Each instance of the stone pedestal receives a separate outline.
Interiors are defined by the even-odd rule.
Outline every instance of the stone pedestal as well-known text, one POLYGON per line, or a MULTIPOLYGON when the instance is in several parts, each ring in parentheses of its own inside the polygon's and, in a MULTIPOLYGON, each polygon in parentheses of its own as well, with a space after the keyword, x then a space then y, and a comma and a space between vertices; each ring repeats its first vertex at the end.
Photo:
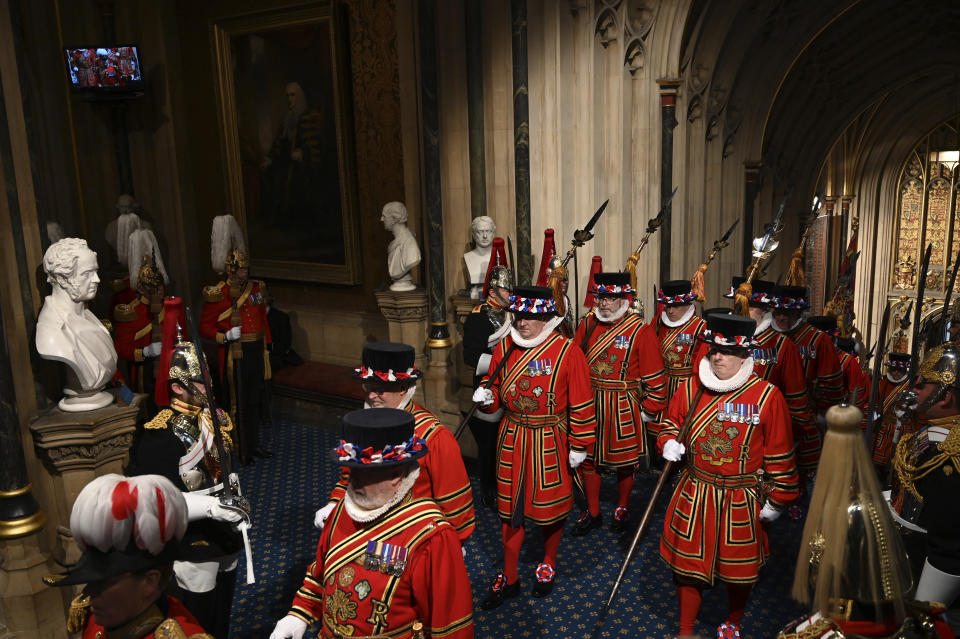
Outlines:
POLYGON ((62 570, 40 548, 40 535, 34 534, 25 537, 0 541, 0 555, 3 561, 3 577, 0 581, 0 604, 3 612, 0 636, 67 639, 66 627, 66 611, 74 594, 73 588, 51 588, 42 583, 42 577, 62 570), (7 635, 3 630, 13 633, 7 635))
MULTIPOLYGON (((428 322, 428 296, 425 290, 419 289, 401 292, 386 290, 374 291, 381 312, 388 322, 389 341, 405 343, 414 347, 416 354, 416 367, 425 373, 425 377, 429 375, 428 358, 425 350, 428 322)), ((425 400, 426 380, 419 385, 414 400, 430 408, 430 402, 425 400)))
POLYGON ((52 550, 53 556, 61 565, 72 566, 79 558, 80 554, 68 527, 70 514, 75 499, 84 486, 96 477, 111 473, 122 474, 134 436, 140 410, 146 395, 136 395, 129 406, 121 407, 115 403, 99 410, 77 413, 69 413, 55 407, 34 417, 29 425, 39 457, 44 461, 45 470, 52 476, 56 503, 47 506, 49 520, 57 525, 57 544, 52 550))

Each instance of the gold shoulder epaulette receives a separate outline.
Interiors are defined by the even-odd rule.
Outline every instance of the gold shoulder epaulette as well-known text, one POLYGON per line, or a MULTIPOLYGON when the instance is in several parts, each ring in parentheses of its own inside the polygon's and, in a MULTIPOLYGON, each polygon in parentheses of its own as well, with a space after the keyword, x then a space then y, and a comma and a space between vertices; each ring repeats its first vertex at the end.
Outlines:
POLYGON ((112 290, 116 293, 120 292, 128 288, 128 280, 125 278, 113 279, 111 283, 112 287, 112 290))
POLYGON ((203 297, 205 302, 212 303, 220 302, 223 298, 223 294, 222 289, 225 283, 222 281, 215 285, 211 285, 203 287, 203 297))
MULTIPOLYGON (((82 593, 74 598, 70 605, 67 623, 67 631, 72 634, 81 632, 85 628, 91 602, 91 597, 82 593)), ((58 574, 57 577, 65 577, 58 574)))
POLYGON ((140 303, 138 299, 126 304, 117 304, 114 310, 114 317, 119 322, 127 322, 135 320, 137 316, 136 308, 140 303))
POLYGON ((152 419, 143 425, 145 429, 163 429, 167 428, 168 422, 173 415, 173 411, 169 409, 163 409, 152 419))
POLYGON ((173 618, 167 618, 158 626, 154 632, 154 636, 158 639, 213 639, 212 635, 205 633, 198 633, 188 636, 179 623, 173 618))
POLYGON ((267 291, 267 287, 265 281, 261 280, 254 280, 258 286, 260 294, 264 297, 266 297, 267 291))
POLYGON ((472 314, 476 313, 480 313, 486 304, 484 303, 485 304, 480 304, 474 307, 471 312, 472 314))

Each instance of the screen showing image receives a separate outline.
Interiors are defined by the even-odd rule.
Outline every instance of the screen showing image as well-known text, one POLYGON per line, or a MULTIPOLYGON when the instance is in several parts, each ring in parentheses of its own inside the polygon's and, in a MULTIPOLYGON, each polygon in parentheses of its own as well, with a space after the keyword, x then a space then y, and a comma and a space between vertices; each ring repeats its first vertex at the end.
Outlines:
POLYGON ((80 90, 136 90, 144 88, 138 50, 136 46, 116 46, 114 47, 99 47, 69 48, 65 49, 66 60, 71 87, 80 90))

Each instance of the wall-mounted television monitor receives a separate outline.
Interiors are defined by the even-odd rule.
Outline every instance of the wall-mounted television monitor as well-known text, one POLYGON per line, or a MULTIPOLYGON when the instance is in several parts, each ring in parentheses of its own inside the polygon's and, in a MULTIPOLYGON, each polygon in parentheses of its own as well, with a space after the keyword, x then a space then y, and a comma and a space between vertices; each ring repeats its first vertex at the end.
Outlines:
POLYGON ((75 91, 94 93, 120 93, 142 91, 144 87, 140 54, 137 45, 119 45, 113 46, 69 47, 64 49, 65 58, 70 86, 75 91))

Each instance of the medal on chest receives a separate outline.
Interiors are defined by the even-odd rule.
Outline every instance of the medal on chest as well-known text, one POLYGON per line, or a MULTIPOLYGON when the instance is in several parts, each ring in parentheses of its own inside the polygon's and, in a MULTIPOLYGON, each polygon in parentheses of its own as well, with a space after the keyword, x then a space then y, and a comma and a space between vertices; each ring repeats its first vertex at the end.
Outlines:
POLYGON ((613 348, 617 350, 628 350, 630 343, 630 337, 627 335, 620 335, 614 338, 613 348))
POLYGON ((677 337, 676 343, 674 347, 677 353, 683 353, 694 344, 694 335, 686 333, 680 333, 677 337))
POLYGON ((534 377, 542 375, 550 375, 552 372, 552 360, 548 358, 543 358, 541 359, 531 361, 528 366, 528 374, 530 377, 534 377))
POLYGON ((382 573, 397 576, 401 576, 407 564, 408 551, 406 547, 375 540, 369 540, 367 546, 363 561, 364 567, 369 570, 378 570, 382 573))
POLYGON ((590 369, 594 376, 602 378, 612 374, 615 370, 614 364, 618 358, 616 354, 605 350, 590 367, 590 369))
POLYGON ((798 346, 799 351, 802 358, 808 360, 815 360, 817 357, 817 352, 815 346, 798 346))
POLYGON ((773 348, 768 349, 751 349, 750 354, 756 363, 762 365, 771 364, 776 364, 778 360, 777 355, 777 350, 773 348))

